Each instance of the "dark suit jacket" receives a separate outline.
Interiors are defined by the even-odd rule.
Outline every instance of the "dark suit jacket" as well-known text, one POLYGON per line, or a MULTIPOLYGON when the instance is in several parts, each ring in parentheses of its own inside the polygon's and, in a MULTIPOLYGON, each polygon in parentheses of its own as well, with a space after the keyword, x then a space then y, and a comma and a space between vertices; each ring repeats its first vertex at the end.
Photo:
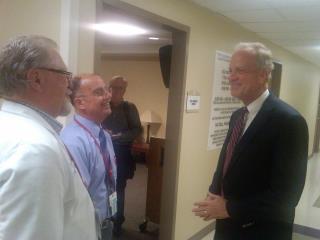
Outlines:
POLYGON ((229 130, 221 152, 217 168, 209 191, 216 194, 220 195, 223 187, 224 196, 227 200, 227 211, 231 217, 223 220, 217 220, 216 227, 215 239, 220 240, 284 240, 291 239, 295 208, 300 198, 304 185, 306 173, 308 150, 308 130, 306 122, 302 116, 290 106, 274 96, 270 94, 263 104, 260 110, 236 146, 228 169, 223 179, 222 173, 223 165, 226 152, 226 148, 234 123, 238 116, 239 111, 234 112, 230 119, 229 130))

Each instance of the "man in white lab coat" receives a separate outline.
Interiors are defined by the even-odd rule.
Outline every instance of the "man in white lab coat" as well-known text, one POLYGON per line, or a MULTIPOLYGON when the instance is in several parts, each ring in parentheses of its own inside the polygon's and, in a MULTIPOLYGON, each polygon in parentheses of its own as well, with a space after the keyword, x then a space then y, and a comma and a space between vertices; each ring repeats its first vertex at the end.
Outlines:
POLYGON ((67 114, 68 98, 68 85, 72 74, 66 71, 66 67, 57 50, 56 44, 51 40, 41 36, 22 36, 11 40, 0 52, 0 94, 4 99, 0 113, 0 240, 7 240, 19 239, 28 240, 86 240, 97 239, 96 224, 92 202, 75 166, 66 149, 58 136, 61 126, 54 118, 63 113, 67 114))

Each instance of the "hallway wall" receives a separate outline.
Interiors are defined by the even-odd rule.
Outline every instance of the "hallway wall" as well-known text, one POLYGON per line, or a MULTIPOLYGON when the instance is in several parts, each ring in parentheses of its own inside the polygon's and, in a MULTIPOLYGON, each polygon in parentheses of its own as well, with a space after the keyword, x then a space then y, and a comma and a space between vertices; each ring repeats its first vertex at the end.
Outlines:
POLYGON ((11 38, 15 36, 26 34, 41 34, 46 36, 58 42, 60 37, 60 16, 61 0, 51 0, 53 1, 45 0, 28 0, 28 4, 22 4, 22 1, 18 0, 2 0, 0 3, 0 47, 4 44, 11 38), (47 5, 50 4, 50 7, 47 5))
POLYGON ((241 41, 261 41, 271 48, 275 58, 283 63, 283 70, 280 97, 295 107, 301 112, 308 122, 310 135, 310 143, 309 153, 311 153, 315 123, 316 101, 318 97, 318 89, 320 77, 320 68, 304 60, 238 26, 226 18, 199 7, 187 1, 171 0, 121 0, 127 3, 189 27, 190 31, 187 53, 186 85, 185 92, 189 90, 197 90, 201 96, 201 108, 199 113, 184 113, 182 121, 182 130, 179 165, 177 180, 175 209, 166 209, 162 211, 174 211, 175 230, 171 239, 187 239, 207 225, 208 223, 194 217, 191 211, 194 202, 205 197, 218 159, 219 150, 207 151, 207 145, 210 111, 210 105, 213 80, 215 51, 219 50, 231 53, 235 44, 241 41))
POLYGON ((309 157, 312 153, 313 143, 314 142, 315 132, 316 117, 318 105, 320 73, 319 69, 318 69, 311 65, 306 62, 302 62, 298 59, 291 58, 284 61, 282 82, 280 92, 280 98, 286 101, 297 109, 306 119, 308 124, 309 132, 309 157))
MULTIPOLYGON (((238 26, 222 16, 210 12, 187 1, 175 0, 120 0, 160 16, 190 27, 187 51, 187 62, 185 92, 189 90, 197 90, 201 96, 201 108, 199 113, 184 113, 182 121, 182 132, 180 146, 176 146, 180 151, 178 162, 179 166, 177 176, 174 209, 163 209, 163 211, 174 211, 174 230, 172 239, 187 239, 209 224, 195 217, 191 211, 194 202, 205 197, 218 159, 219 150, 207 151, 207 145, 210 111, 210 105, 214 71, 214 59, 216 50, 232 52, 233 45, 240 41, 262 41, 273 50, 275 58, 282 62, 283 70, 280 97, 298 109, 304 116, 308 122, 310 135, 309 146, 309 154, 312 149, 317 102, 319 89, 320 69, 304 60, 238 26)), ((0 46, 11 37, 20 34, 42 34, 53 39, 59 43, 61 26, 61 0, 46 1, 42 0, 29 0, 27 4, 17 0, 3 0, 0 4, 0 18, 2 26, 0 33, 0 46)), ((95 21, 95 1, 79 0, 79 17, 76 23, 80 30, 75 34, 79 37, 77 43, 69 41, 70 47, 74 47, 78 54, 76 66, 78 72, 93 72, 94 58, 94 33, 85 27, 85 23, 95 21)))
MULTIPOLYGON (((162 122, 160 126, 152 126, 151 130, 151 136, 165 138, 167 112, 168 96, 168 89, 166 89, 162 81, 159 59, 148 60, 138 59, 134 60, 123 57, 122 59, 114 59, 102 58, 99 72, 104 78, 104 79, 109 81, 114 75, 122 75, 128 80, 128 87, 124 98, 136 104, 140 115, 146 110, 151 110, 161 117, 162 122)), ((146 134, 146 127, 144 124, 145 136, 146 134)))

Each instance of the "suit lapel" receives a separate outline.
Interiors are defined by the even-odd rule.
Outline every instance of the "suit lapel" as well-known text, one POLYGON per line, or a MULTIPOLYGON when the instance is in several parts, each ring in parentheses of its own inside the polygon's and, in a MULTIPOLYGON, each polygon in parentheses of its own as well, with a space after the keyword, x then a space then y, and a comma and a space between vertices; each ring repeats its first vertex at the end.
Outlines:
POLYGON ((275 98, 272 94, 270 94, 263 104, 261 108, 241 138, 239 142, 235 147, 231 161, 229 165, 228 170, 226 174, 227 175, 229 171, 238 160, 243 150, 255 135, 259 129, 263 128, 265 124, 268 120, 271 115, 271 113, 273 109, 273 105, 275 98))

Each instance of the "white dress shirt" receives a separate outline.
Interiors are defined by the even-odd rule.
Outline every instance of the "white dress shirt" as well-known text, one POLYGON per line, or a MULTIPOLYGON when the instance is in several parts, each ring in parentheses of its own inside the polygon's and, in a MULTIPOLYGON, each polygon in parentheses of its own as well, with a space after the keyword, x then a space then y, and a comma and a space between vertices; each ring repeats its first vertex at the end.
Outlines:
POLYGON ((243 133, 244 135, 244 133, 250 125, 251 123, 254 119, 261 108, 264 102, 270 94, 268 89, 266 89, 257 99, 248 105, 246 106, 249 113, 248 114, 248 115, 245 127, 243 133))

